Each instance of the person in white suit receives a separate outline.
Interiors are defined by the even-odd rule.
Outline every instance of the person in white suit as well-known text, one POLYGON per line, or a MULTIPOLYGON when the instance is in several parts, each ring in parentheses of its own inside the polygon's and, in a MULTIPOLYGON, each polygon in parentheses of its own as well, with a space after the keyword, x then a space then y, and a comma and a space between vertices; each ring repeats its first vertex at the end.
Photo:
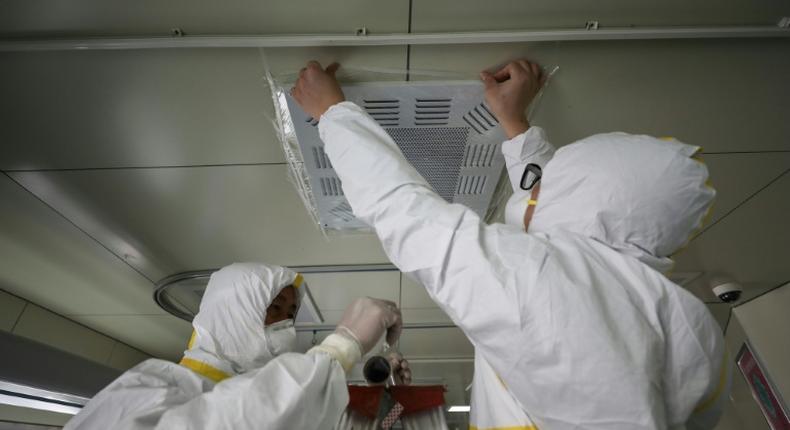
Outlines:
MULTIPOLYGON (((291 353, 297 343, 293 321, 299 302, 302 277, 288 268, 256 263, 230 265, 212 274, 193 324, 194 332, 180 364, 158 359, 146 360, 123 374, 100 392, 66 425, 65 429, 129 430, 168 429, 332 429, 339 420, 348 402, 346 375, 355 363, 386 334, 390 345, 398 339, 402 325, 400 312, 393 302, 367 298, 356 299, 346 310, 335 332, 305 354, 291 353)), ((404 366, 397 375, 408 381, 410 371, 404 366)))
POLYGON ((506 207, 506 224, 487 224, 470 208, 443 200, 405 159, 395 142, 362 108, 346 100, 334 74, 337 63, 324 69, 315 61, 303 68, 291 94, 309 116, 320 119, 318 127, 328 155, 355 215, 374 228, 389 258, 402 271, 423 285, 430 296, 468 336, 475 348, 475 369, 470 420, 473 429, 651 429, 712 428, 718 419, 727 390, 729 372, 721 330, 702 302, 663 275, 671 266, 670 255, 685 244, 702 223, 716 193, 707 185, 708 169, 695 158, 699 148, 671 139, 621 133, 596 134, 555 151, 541 128, 529 124, 523 113, 543 83, 539 65, 520 59, 493 73, 481 73, 487 103, 510 139, 501 146, 514 192, 506 207))

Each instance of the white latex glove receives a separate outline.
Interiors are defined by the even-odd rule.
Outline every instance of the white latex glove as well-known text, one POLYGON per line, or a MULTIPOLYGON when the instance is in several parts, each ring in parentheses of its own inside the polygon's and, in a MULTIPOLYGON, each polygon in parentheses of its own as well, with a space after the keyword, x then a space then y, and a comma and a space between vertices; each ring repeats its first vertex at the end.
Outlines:
POLYGON ((388 355, 388 359, 392 368, 392 373, 395 379, 395 385, 410 385, 412 380, 412 374, 409 366, 409 362, 398 352, 392 352, 388 355))
POLYGON ((348 306, 334 333, 330 335, 319 345, 311 349, 309 353, 321 352, 328 353, 340 362, 347 373, 357 361, 374 347, 385 332, 387 341, 391 345, 396 343, 402 330, 402 320, 401 313, 394 302, 365 297, 357 299, 348 306))
POLYGON ((366 297, 357 299, 347 307, 334 333, 353 338, 359 345, 363 356, 374 347, 385 333, 388 345, 395 345, 400 335, 402 327, 402 320, 401 313, 394 302, 366 297))

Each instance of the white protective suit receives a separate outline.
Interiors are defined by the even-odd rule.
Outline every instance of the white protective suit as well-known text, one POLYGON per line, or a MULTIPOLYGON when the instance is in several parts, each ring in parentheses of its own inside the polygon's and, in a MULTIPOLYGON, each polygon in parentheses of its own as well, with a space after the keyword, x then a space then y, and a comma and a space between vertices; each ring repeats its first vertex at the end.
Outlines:
MULTIPOLYGON (((594 136, 555 152, 537 126, 503 145, 511 178, 516 186, 526 164, 533 161, 543 167, 542 187, 528 235, 524 232, 522 208, 511 225, 486 225, 471 209, 444 201, 404 158, 394 141, 359 106, 345 102, 333 106, 320 118, 319 129, 326 150, 356 216, 373 226, 393 264, 425 286, 433 299, 467 335, 475 347, 477 361, 471 415, 473 428, 621 429, 711 428, 717 419, 728 382, 721 331, 704 305, 687 291, 671 282, 661 273, 669 264, 668 254, 679 248, 700 223, 715 193, 705 186, 707 168, 691 158, 698 148, 679 143, 620 133, 594 136)), ((514 207, 521 205, 526 193, 516 193, 508 206, 511 220, 514 207)))
POLYGON ((316 347, 307 354, 286 353, 275 358, 269 350, 264 325, 266 309, 283 288, 289 285, 299 286, 301 277, 287 268, 249 263, 225 267, 212 275, 193 324, 195 331, 181 364, 150 358, 126 372, 100 392, 66 425, 66 429, 300 429, 331 429, 339 419, 348 402, 348 395, 344 367, 329 354, 316 347))

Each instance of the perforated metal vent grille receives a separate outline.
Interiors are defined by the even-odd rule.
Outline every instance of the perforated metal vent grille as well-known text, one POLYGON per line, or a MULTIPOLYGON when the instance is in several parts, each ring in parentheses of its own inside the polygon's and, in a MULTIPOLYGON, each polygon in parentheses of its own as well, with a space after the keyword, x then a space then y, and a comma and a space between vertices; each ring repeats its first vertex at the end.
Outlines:
POLYGON ((494 162, 496 156, 500 149, 498 144, 478 144, 467 146, 464 158, 463 167, 475 168, 480 167, 490 167, 494 162))
POLYGON ((463 119, 473 130, 479 134, 484 134, 495 127, 498 123, 495 117, 485 105, 484 103, 481 103, 474 107, 464 115, 463 119))
POLYGON ((420 99, 416 99, 415 108, 414 124, 418 126, 426 126, 447 125, 450 117, 452 102, 452 98, 424 98, 420 99))
MULTIPOLYGON (((391 136, 406 158, 441 197, 450 202, 466 205, 483 217, 486 212, 504 164, 500 146, 505 137, 494 116, 484 102, 483 86, 478 82, 464 82, 386 83, 357 84, 342 87, 347 99, 359 105, 391 136)), ((290 97, 286 95, 290 115, 312 192, 310 197, 323 227, 331 229, 351 229, 368 227, 355 217, 342 191, 342 184, 335 173, 318 134, 318 121, 306 115, 290 97)))
POLYGON ((399 125, 400 117, 400 102, 396 99, 375 99, 367 100, 367 99, 363 101, 363 106, 369 115, 375 119, 382 127, 395 127, 399 125))
POLYGON ((312 146, 311 150, 313 157, 314 162, 317 169, 332 169, 332 164, 325 152, 323 148, 318 146, 312 146))
POLYGON ((340 196, 344 195, 341 182, 338 178, 334 177, 320 177, 321 191, 323 196, 340 196))
POLYGON ((458 184, 457 193, 461 195, 476 195, 484 193, 487 181, 487 176, 466 176, 462 177, 458 184))
POLYGON ((389 129, 388 132, 403 153, 406 158, 426 180, 439 195, 449 202, 453 201, 455 191, 468 134, 468 129, 460 127, 398 128, 389 129), (425 142, 432 142, 426 146, 425 142))

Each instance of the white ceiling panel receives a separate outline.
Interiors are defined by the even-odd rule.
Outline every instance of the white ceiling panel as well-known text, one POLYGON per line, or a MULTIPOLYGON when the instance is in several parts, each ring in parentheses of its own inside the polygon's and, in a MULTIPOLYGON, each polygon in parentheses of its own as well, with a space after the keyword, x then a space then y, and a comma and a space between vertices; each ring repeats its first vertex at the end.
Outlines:
POLYGON ((405 330, 401 336, 399 346, 400 351, 407 357, 471 357, 474 353, 474 348, 465 335, 459 328, 453 327, 449 328, 415 329, 405 330))
POLYGON ((780 175, 790 167, 790 152, 782 153, 723 154, 706 154, 701 158, 708 167, 712 186, 717 190, 717 195, 706 225, 710 225, 721 219, 725 215, 780 175))
POLYGON ((402 309, 402 316, 405 323, 452 323, 452 321, 448 315, 438 307, 433 308, 409 309, 402 309))
POLYGON ((159 1, 149 0, 116 3, 99 0, 67 0, 53 4, 44 0, 13 0, 0 3, 0 37, 32 35, 39 37, 54 35, 61 37, 72 37, 88 35, 169 35, 172 28, 179 27, 188 35, 211 34, 354 33, 356 28, 364 26, 378 33, 407 31, 409 4, 408 0, 353 0, 341 2, 318 2, 307 0, 271 0, 264 2, 252 0, 236 0, 232 2, 193 2, 186 0, 159 1))
POLYGON ((14 177, 27 188, 66 216, 118 255, 155 281, 179 272, 222 267, 236 261, 259 261, 285 265, 298 265, 386 263, 387 259, 376 237, 370 234, 332 235, 325 238, 312 223, 301 201, 288 179, 286 165, 268 166, 200 167, 193 168, 39 172, 15 173, 14 177))
POLYGON ((152 300, 153 286, 150 282, 7 177, 0 174, 0 283, 0 288, 61 314, 66 315, 123 314, 165 314, 152 300))
POLYGON ((424 287, 403 274, 401 278, 401 303, 403 320, 407 323, 429 323, 433 322, 446 323, 452 323, 450 317, 436 305, 427 293, 424 287))
POLYGON ((525 29, 548 28, 584 28, 587 21, 596 20, 604 27, 728 25, 772 25, 777 23, 779 18, 790 14, 790 5, 780 0, 698 0, 694 1, 670 0, 657 3, 635 2, 627 0, 601 0, 594 2, 579 0, 534 0, 529 2, 514 0, 483 2, 472 0, 415 0, 413 4, 412 30, 418 32, 525 29))
POLYGON ((779 285, 790 280, 790 267, 787 263, 787 245, 790 241, 790 231, 787 227, 788 214, 790 213, 790 171, 746 202, 742 206, 714 225, 690 243, 677 257, 676 271, 703 271, 706 275, 693 282, 689 287, 693 291, 707 291, 706 284, 709 278, 718 274, 730 275, 747 289, 757 290, 779 285))
POLYGON ((781 85, 790 74, 790 40, 755 39, 749 40, 637 41, 628 41, 479 45, 473 46, 412 46, 410 57, 411 67, 416 69, 449 70, 476 76, 480 70, 521 57, 529 57, 547 66, 559 65, 560 69, 547 91, 533 121, 546 129, 553 143, 563 145, 598 132, 621 131, 674 137, 686 142, 703 146, 706 152, 790 150, 790 121, 785 120, 790 116, 790 85, 781 85))
POLYGON ((413 280, 408 275, 403 275, 401 278, 401 285, 402 291, 401 306, 404 308, 436 308, 437 306, 427 293, 424 287, 420 284, 413 280))
POLYGON ((180 359, 190 337, 192 329, 190 323, 169 315, 127 316, 103 315, 88 315, 86 316, 69 316, 74 320, 128 344, 136 347, 146 353, 155 357, 176 361, 180 359))
POLYGON ((357 272, 304 274, 304 278, 308 284, 313 297, 322 314, 326 311, 344 311, 349 304, 357 298, 367 296, 398 303, 400 288, 400 272, 394 271, 381 271, 377 272, 357 272))
MULTIPOLYGON (((0 89, 4 102, 0 107, 0 169, 17 170, 270 163, 283 163, 284 157, 272 125, 273 113, 271 97, 265 78, 265 64, 269 64, 274 73, 296 73, 310 59, 342 61, 349 69, 368 66, 396 69, 405 69, 406 51, 404 47, 382 47, 373 49, 295 49, 266 51, 266 61, 258 49, 192 49, 71 52, 0 53, 0 89)), ((357 73, 354 79, 365 79, 366 75, 357 73)))

